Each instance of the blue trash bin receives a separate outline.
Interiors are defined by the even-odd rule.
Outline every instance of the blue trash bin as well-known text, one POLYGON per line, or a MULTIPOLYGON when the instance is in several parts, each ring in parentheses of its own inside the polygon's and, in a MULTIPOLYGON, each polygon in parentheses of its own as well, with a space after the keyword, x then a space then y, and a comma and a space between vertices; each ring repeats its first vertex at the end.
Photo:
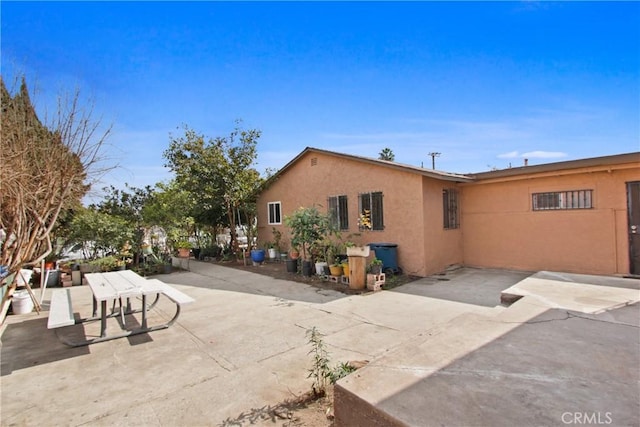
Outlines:
POLYGON ((370 243, 369 246, 371 250, 375 251, 375 257, 381 260, 383 264, 382 271, 389 274, 395 274, 400 272, 397 262, 397 244, 393 243, 370 243))

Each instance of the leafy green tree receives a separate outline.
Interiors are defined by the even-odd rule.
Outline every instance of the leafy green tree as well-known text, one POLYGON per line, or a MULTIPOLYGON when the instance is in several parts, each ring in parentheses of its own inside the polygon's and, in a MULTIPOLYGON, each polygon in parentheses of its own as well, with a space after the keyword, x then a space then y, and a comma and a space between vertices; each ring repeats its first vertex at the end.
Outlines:
POLYGON ((300 207, 290 215, 284 218, 285 225, 291 229, 291 242, 293 246, 298 247, 302 249, 303 259, 309 259, 311 255, 311 248, 317 243, 324 239, 327 234, 331 231, 330 226, 329 216, 319 212, 316 206, 310 207, 300 207))
POLYGON ((236 128, 226 137, 207 138, 185 125, 183 136, 170 136, 170 144, 164 155, 168 167, 176 174, 176 182, 179 187, 195 195, 198 201, 195 211, 196 217, 201 220, 206 219, 213 224, 224 224, 230 227, 232 244, 237 251, 237 235, 236 230, 240 213, 244 208, 246 220, 246 210, 255 199, 263 180, 253 166, 257 156, 257 142, 262 133, 258 130, 245 130, 240 127, 241 122, 236 122, 236 128))
POLYGON ((125 183, 125 189, 118 189, 113 186, 107 187, 102 190, 106 193, 103 201, 93 206, 98 212, 118 218, 131 229, 131 241, 134 252, 138 253, 143 243, 145 228, 153 224, 146 223, 143 215, 144 209, 147 203, 153 198, 154 190, 149 186, 142 188, 133 187, 125 183))
POLYGON ((84 258, 87 259, 94 259, 102 255, 106 255, 118 253, 125 243, 134 237, 134 233, 129 223, 120 217, 99 211, 96 207, 80 207, 75 213, 67 229, 70 234, 69 239, 76 243, 78 249, 82 249, 84 258))
POLYGON ((379 154, 379 159, 382 160, 393 161, 395 160, 395 156, 393 152, 390 148, 387 147, 382 150, 379 154))
POLYGON ((174 180, 167 183, 158 183, 152 197, 148 200, 143 209, 142 215, 146 224, 150 224, 157 225, 163 228, 167 234, 169 247, 174 245, 177 240, 189 240, 189 237, 194 236, 198 241, 199 247, 199 237, 198 226, 193 216, 196 211, 197 205, 197 200, 195 194, 180 188, 174 180))

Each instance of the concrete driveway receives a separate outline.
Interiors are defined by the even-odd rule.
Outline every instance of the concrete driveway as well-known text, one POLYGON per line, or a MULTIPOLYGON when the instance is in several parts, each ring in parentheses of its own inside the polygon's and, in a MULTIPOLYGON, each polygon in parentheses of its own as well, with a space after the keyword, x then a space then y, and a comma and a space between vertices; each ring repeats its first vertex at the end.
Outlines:
MULTIPOLYGON (((7 316, 1 339, 1 425, 129 425, 162 426, 185 425, 273 425, 272 421, 264 418, 274 405, 310 390, 311 381, 307 376, 311 361, 305 331, 315 326, 324 336, 333 363, 351 360, 372 360, 371 366, 358 371, 373 381, 378 389, 389 389, 387 396, 411 394, 403 377, 395 370, 405 349, 418 345, 425 336, 449 329, 454 322, 471 318, 490 319, 502 314, 498 324, 511 321, 505 307, 491 306, 480 293, 482 304, 428 296, 430 290, 437 291, 437 283, 429 278, 392 290, 358 296, 352 296, 206 263, 190 261, 190 271, 158 277, 193 297, 197 302, 186 307, 177 323, 169 329, 80 348, 68 348, 60 343, 55 332, 46 329, 46 313, 7 316), (395 360, 390 379, 374 381, 383 364, 373 362, 395 360)), ((447 285, 484 286, 498 282, 503 290, 527 277, 527 273, 464 269, 449 275, 447 285)), ((73 287, 74 310, 86 316, 91 308, 91 296, 88 287, 73 287)), ((96 333, 91 327, 84 329, 79 325, 58 330, 60 334, 96 333)), ((161 303, 153 315, 166 319, 172 314, 170 304, 161 303)), ((348 382, 342 383, 352 399, 367 401, 348 382)), ((415 417, 402 421, 417 425, 428 425, 417 411, 415 417)), ((427 352, 435 357, 450 347, 444 345, 441 351, 430 347, 427 352)), ((425 390, 417 390, 414 405, 425 390)), ((475 342, 473 326, 467 332, 475 342)))

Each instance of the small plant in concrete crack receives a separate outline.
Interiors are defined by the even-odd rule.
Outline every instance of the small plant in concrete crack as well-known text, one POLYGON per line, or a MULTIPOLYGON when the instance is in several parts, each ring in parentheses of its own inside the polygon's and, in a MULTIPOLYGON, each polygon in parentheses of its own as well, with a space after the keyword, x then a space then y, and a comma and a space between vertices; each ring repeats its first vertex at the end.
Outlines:
POLYGON ((326 349, 323 339, 324 335, 319 332, 315 326, 307 331, 308 342, 311 344, 312 348, 308 354, 312 355, 312 366, 307 377, 313 379, 312 390, 313 394, 318 397, 325 395, 326 391, 327 383, 333 384, 342 378, 348 375, 359 368, 353 364, 348 362, 341 362, 333 368, 330 367, 329 353, 326 349))
POLYGON ((330 380, 331 384, 335 384, 338 380, 344 377, 357 370, 357 368, 348 362, 340 362, 330 373, 330 380))
POLYGON ((322 338, 323 336, 315 326, 311 329, 307 330, 308 341, 312 348, 309 353, 312 357, 312 366, 307 377, 308 378, 313 378, 312 389, 313 394, 317 396, 325 395, 327 383, 331 376, 331 369, 329 366, 329 356, 322 338))

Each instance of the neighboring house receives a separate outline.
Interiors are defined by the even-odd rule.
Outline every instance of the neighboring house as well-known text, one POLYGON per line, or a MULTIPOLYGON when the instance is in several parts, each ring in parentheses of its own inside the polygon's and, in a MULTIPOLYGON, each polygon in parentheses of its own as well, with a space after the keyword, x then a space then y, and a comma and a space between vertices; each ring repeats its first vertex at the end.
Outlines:
POLYGON ((640 274, 640 233, 633 233, 632 226, 640 226, 640 153, 635 153, 507 169, 470 175, 460 175, 386 161, 310 148, 306 148, 273 177, 258 198, 258 241, 263 242, 273 239, 273 227, 282 232, 284 242, 288 245, 288 231, 283 222, 285 217, 300 207, 315 205, 332 214, 344 237, 357 243, 397 243, 398 263, 404 273, 423 276, 439 272, 454 264, 482 267, 507 268, 526 270, 554 270, 594 274, 640 274), (359 219, 365 210, 370 212, 372 230, 360 230, 359 219))

